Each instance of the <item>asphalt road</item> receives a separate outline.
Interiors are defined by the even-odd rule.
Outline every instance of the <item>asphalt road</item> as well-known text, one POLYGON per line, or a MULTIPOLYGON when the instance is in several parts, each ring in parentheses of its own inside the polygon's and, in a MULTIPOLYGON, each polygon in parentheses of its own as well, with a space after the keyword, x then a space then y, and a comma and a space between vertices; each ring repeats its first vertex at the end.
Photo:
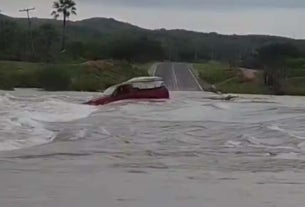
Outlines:
POLYGON ((182 63, 173 63, 169 62, 167 63, 162 63, 158 65, 156 70, 155 75, 163 78, 167 86, 170 91, 203 91, 203 90, 191 69, 192 66, 190 64, 182 63))

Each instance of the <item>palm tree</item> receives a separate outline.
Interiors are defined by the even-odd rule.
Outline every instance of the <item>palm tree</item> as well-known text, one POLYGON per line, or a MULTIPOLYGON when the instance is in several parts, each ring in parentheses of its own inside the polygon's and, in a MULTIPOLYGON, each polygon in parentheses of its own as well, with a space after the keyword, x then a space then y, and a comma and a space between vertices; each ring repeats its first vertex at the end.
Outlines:
POLYGON ((76 3, 72 0, 58 0, 53 3, 54 12, 53 10, 51 14, 56 20, 61 14, 63 17, 63 25, 62 38, 62 42, 61 51, 64 51, 65 49, 65 44, 66 36, 65 38, 67 19, 69 18, 71 14, 76 15, 76 3))

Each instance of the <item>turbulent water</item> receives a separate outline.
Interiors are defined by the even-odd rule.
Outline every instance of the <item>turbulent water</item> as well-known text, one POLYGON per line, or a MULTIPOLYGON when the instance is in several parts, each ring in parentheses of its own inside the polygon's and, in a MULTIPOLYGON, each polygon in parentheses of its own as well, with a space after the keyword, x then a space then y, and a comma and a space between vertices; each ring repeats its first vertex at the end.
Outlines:
POLYGON ((64 207, 89 206, 198 206, 204 202, 209 206, 291 206, 304 206, 305 179, 301 176, 305 168, 305 97, 282 97, 241 95, 229 101, 218 95, 199 92, 174 92, 170 101, 125 101, 98 107, 84 105, 80 103, 100 94, 90 93, 49 93, 30 90, 18 90, 14 92, 0 92, 0 206, 11 207, 60 206, 64 207))

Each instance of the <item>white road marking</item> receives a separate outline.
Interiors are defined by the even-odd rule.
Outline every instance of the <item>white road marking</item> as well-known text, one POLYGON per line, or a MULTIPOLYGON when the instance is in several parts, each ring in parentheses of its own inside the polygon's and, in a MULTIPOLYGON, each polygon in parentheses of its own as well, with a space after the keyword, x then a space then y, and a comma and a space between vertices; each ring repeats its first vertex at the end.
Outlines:
POLYGON ((192 66, 189 66, 188 69, 196 83, 201 91, 204 91, 197 78, 194 74, 192 70, 192 66))
POLYGON ((175 70, 175 66, 174 65, 176 64, 172 63, 172 70, 175 86, 176 84, 176 90, 179 91, 177 78, 175 70))

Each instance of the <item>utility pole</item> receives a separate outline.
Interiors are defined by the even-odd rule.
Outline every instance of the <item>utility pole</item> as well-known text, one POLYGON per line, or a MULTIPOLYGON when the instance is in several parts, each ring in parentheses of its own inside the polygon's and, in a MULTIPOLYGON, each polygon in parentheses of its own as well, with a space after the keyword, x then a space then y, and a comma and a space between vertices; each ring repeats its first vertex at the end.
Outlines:
POLYGON ((29 27, 31 30, 31 24, 30 11, 36 10, 35 9, 35 7, 31 8, 28 8, 20 10, 18 11, 21 12, 26 12, 27 13, 28 23, 29 23, 29 27))
POLYGON ((28 8, 19 10, 19 12, 26 12, 27 14, 28 23, 30 32, 30 42, 33 56, 35 52, 33 41, 32 26, 31 18, 30 16, 30 12, 35 10, 35 7, 31 8, 28 8))

